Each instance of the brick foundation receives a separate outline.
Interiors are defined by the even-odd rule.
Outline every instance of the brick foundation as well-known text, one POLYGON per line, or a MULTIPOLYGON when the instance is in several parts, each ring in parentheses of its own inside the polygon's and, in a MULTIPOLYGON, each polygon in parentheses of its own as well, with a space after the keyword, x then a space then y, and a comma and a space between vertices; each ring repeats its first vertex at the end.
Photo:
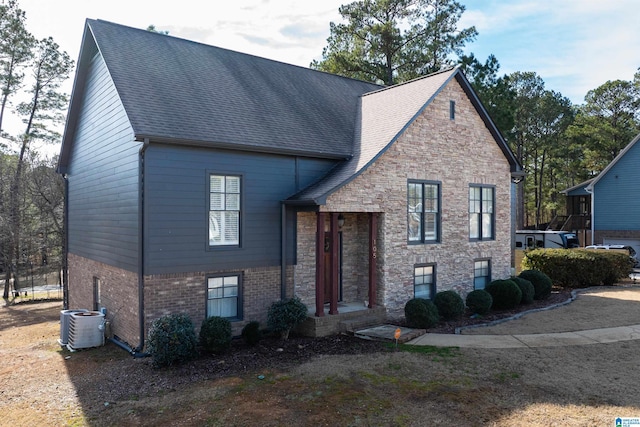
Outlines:
MULTIPOLYGON (((242 320, 232 322, 233 335, 239 335, 243 326, 250 321, 257 320, 266 328, 267 310, 271 303, 280 299, 280 267, 268 267, 235 271, 217 271, 145 276, 144 295, 145 335, 154 319, 169 314, 185 313, 190 316, 198 333, 201 324, 206 315, 206 278, 210 275, 226 273, 242 273, 242 320)), ((69 254, 69 300, 71 309, 83 308, 93 309, 93 282, 95 276, 101 280, 101 306, 107 309, 106 320, 110 322, 112 333, 133 347, 137 346, 140 342, 138 308, 138 274, 71 254, 69 254)), ((289 267, 287 273, 287 296, 293 296, 293 268, 289 267)))
POLYGON ((138 290, 138 274, 69 253, 68 257, 69 269, 69 289, 68 293, 70 309, 93 309, 94 303, 93 288, 94 278, 98 278, 100 282, 100 305, 107 310, 105 318, 110 324, 112 333, 136 348, 139 343, 138 290))

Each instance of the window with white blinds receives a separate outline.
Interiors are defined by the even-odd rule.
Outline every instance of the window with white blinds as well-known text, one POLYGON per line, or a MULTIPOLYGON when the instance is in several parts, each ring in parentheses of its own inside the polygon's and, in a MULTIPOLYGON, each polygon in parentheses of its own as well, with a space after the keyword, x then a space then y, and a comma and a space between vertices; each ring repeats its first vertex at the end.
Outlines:
POLYGON ((214 175, 210 175, 210 195, 209 218, 209 243, 211 246, 234 245, 239 245, 240 239, 241 188, 241 178, 238 176, 214 175))

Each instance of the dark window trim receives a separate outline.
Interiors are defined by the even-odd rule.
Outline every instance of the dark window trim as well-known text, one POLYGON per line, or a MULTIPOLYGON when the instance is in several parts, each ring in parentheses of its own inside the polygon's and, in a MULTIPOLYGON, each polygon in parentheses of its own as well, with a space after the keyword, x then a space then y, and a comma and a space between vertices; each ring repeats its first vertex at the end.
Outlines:
POLYGON ((206 228, 205 251, 228 251, 239 250, 243 248, 244 213, 246 210, 245 206, 246 201, 245 194, 245 177, 244 173, 233 172, 217 170, 206 170, 206 174, 205 178, 206 182, 205 186, 206 190, 205 220, 206 228), (212 175, 229 176, 240 177, 240 201, 238 241, 238 245, 209 245, 209 220, 211 197, 211 193, 210 180, 212 175))
POLYGON ((225 318, 233 322, 244 320, 243 319, 243 294, 244 276, 243 272, 228 272, 224 273, 214 274, 209 274, 205 276, 205 281, 204 285, 205 293, 205 302, 204 300, 205 308, 205 318, 210 317, 208 311, 208 280, 212 278, 237 277, 238 279, 238 286, 237 309, 237 316, 233 317, 227 317, 225 318))
POLYGON ((450 116, 450 120, 455 120, 455 102, 454 100, 450 100, 449 109, 450 116))
POLYGON ((442 228, 441 224, 442 210, 442 182, 433 180, 423 180, 409 179, 407 182, 407 196, 406 200, 407 206, 406 210, 408 219, 408 206, 409 184, 422 184, 422 204, 423 208, 421 222, 421 233, 420 240, 409 240, 408 231, 407 232, 407 241, 409 245, 439 244, 442 240, 442 228), (425 213, 424 209, 425 203, 424 197, 425 195, 424 186, 426 185, 435 185, 437 188, 437 197, 438 209, 436 213, 436 238, 432 240, 425 239, 425 213))
MULTIPOLYGON (((482 206, 482 188, 489 188, 493 190, 492 211, 492 232, 490 237, 482 237, 482 211, 480 212, 479 231, 479 237, 475 238, 470 236, 470 228, 469 219, 467 224, 469 228, 468 233, 470 242, 485 241, 495 241, 496 237, 496 231, 495 227, 496 223, 496 186, 491 184, 469 184, 469 190, 472 188, 481 188, 481 197, 480 202, 482 206)), ((468 214, 470 217, 471 213, 469 210, 469 192, 468 190, 467 195, 468 214)))
POLYGON ((433 300, 437 291, 437 263, 420 263, 418 264, 414 264, 413 269, 413 290, 414 298, 416 297, 415 292, 415 269, 423 267, 431 267, 434 269, 432 274, 433 280, 431 284, 431 300, 433 300))
POLYGON ((492 274, 492 265, 491 258, 478 258, 473 260, 473 290, 480 289, 482 288, 476 288, 476 286, 475 282, 477 277, 486 277, 484 276, 476 276, 475 274, 476 270, 475 266, 476 262, 488 261, 488 267, 487 284, 486 282, 485 287, 491 282, 492 274))

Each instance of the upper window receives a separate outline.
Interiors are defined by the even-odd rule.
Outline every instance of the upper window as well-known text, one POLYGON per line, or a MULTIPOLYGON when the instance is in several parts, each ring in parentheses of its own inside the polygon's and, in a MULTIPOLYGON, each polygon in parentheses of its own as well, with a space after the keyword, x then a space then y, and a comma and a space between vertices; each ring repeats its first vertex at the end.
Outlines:
POLYGON ((211 277, 207 278, 207 317, 217 316, 227 318, 239 318, 240 306, 239 290, 240 288, 240 275, 229 275, 231 276, 211 277))
POLYGON ((475 186, 470 186, 469 195, 469 237, 473 240, 490 240, 494 239, 494 196, 495 190, 493 187, 475 186))
POLYGON ((241 178, 238 176, 210 175, 210 182, 209 231, 209 245, 213 246, 232 245, 239 245, 240 229, 240 204, 241 178))
POLYGON ((440 187, 439 183, 427 182, 408 182, 408 239, 410 243, 415 243, 436 242, 440 241, 440 187))
POLYGON ((430 300, 434 298, 436 292, 435 271, 435 265, 422 265, 414 267, 414 294, 415 298, 421 298, 430 300))
POLYGON ((474 289, 485 289, 486 285, 490 283, 491 279, 491 275, 490 260, 478 260, 474 262, 474 289))

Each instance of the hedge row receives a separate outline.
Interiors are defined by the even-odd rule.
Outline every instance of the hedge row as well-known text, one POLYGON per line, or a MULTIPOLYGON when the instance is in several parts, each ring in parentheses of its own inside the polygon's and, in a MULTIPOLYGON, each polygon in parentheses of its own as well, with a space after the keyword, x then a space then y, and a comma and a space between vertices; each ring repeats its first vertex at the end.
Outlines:
POLYGON ((545 273, 552 281, 556 285, 564 287, 575 288, 603 285, 610 286, 628 275, 634 264, 626 254, 603 250, 566 249, 538 249, 525 252, 522 268, 539 270, 545 273))

